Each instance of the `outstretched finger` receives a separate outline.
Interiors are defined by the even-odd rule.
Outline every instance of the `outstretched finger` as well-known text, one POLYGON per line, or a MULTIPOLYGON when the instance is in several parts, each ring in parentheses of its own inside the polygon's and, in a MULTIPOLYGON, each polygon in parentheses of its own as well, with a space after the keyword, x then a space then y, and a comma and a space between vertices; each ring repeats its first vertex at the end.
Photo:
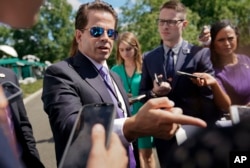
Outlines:
POLYGON ((169 115, 167 117, 169 121, 172 121, 170 122, 184 125, 195 125, 201 127, 206 127, 207 125, 207 123, 205 121, 198 118, 185 115, 181 114, 178 114, 168 113, 165 115, 169 115))

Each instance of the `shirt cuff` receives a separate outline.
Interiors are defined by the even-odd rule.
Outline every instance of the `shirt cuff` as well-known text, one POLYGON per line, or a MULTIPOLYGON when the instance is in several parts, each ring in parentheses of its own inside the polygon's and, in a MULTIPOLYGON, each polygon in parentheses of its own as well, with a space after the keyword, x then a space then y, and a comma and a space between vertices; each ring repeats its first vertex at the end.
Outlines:
POLYGON ((125 122, 127 118, 118 118, 120 119, 115 119, 114 122, 113 130, 119 137, 121 141, 124 146, 129 146, 130 142, 128 142, 124 135, 123 131, 123 127, 125 122))
POLYGON ((176 137, 177 144, 180 145, 185 141, 187 140, 187 135, 185 130, 180 126, 175 135, 176 137))

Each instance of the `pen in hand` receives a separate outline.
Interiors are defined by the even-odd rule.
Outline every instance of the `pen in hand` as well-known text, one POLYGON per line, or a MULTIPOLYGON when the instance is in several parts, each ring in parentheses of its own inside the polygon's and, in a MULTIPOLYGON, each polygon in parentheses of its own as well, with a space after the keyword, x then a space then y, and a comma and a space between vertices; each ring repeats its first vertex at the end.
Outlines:
POLYGON ((162 81, 162 78, 158 78, 157 74, 155 73, 154 75, 156 83, 159 85, 157 86, 160 86, 162 81))

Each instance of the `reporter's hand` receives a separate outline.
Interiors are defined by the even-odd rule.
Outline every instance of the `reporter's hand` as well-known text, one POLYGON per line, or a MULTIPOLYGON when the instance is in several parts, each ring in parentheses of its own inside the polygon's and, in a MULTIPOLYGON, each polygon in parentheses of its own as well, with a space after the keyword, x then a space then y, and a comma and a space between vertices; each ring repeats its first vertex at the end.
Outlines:
POLYGON ((195 79, 193 78, 191 79, 193 83, 194 83, 199 86, 211 86, 216 85, 217 81, 216 81, 215 77, 214 77, 211 75, 207 73, 194 73, 194 75, 199 76, 199 77, 195 79))
POLYGON ((171 90, 172 89, 169 83, 170 82, 164 81, 162 80, 163 76, 161 75, 159 75, 158 78, 161 82, 157 83, 155 79, 153 83, 153 87, 152 91, 158 96, 164 96, 168 94, 171 90))
POLYGON ((202 42, 202 45, 207 46, 211 45, 210 44, 211 39, 210 28, 208 26, 204 26, 199 36, 199 40, 201 44, 202 42))
POLYGON ((179 124, 183 124, 194 125, 202 127, 206 127, 206 122, 198 118, 187 116, 182 114, 182 110, 179 108, 174 108, 174 103, 166 97, 156 98, 148 100, 139 110, 137 114, 127 119, 124 124, 123 131, 126 138, 131 141, 139 137, 146 136, 152 136, 163 139, 169 139, 173 137, 179 126, 179 124))
POLYGON ((128 164, 128 158, 125 149, 121 143, 119 137, 114 133, 113 132, 110 138, 110 144, 108 149, 106 149, 105 144, 105 131, 102 125, 101 124, 97 124, 93 127, 92 132, 92 146, 89 157, 87 165, 87 168, 95 168, 99 167, 106 168, 126 168, 128 164))

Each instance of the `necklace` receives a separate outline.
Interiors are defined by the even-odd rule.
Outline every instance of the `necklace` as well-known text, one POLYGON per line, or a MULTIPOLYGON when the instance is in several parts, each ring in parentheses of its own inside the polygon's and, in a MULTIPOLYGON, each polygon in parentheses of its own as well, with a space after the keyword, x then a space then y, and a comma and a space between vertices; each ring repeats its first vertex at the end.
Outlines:
POLYGON ((125 78, 126 76, 126 81, 128 88, 128 93, 132 94, 130 93, 132 93, 132 88, 131 87, 132 83, 135 73, 136 69, 135 68, 133 74, 130 79, 129 81, 129 78, 126 72, 125 65, 123 65, 124 72, 125 78))

